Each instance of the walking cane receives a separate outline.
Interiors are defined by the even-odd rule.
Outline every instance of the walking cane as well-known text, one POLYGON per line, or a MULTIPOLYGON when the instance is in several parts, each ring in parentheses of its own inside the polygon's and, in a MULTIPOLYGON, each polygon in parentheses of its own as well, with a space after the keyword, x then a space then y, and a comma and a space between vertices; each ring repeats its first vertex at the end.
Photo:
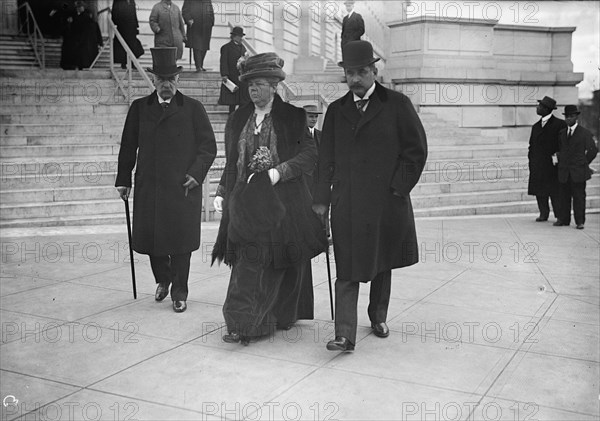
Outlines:
POLYGON ((329 289, 330 302, 331 316, 332 320, 335 320, 334 315, 334 308, 333 299, 332 284, 330 264, 329 253, 329 238, 331 237, 328 220, 326 220, 325 226, 325 230, 326 236, 328 240, 328 243, 326 251, 326 259, 328 279, 329 289))
POLYGON ((127 199, 123 199, 125 204, 126 220, 127 224, 129 244, 130 260, 132 277, 132 281, 133 293, 134 299, 137 299, 136 283, 135 274, 134 262, 132 246, 132 236, 130 216, 129 206, 128 201, 128 197, 127 199))

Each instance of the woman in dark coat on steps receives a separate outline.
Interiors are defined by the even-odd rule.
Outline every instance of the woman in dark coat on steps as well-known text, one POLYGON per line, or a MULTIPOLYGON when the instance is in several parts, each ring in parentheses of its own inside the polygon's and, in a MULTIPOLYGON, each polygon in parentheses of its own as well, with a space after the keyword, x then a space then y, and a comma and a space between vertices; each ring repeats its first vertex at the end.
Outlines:
MULTIPOLYGON (((129 47, 138 59, 144 52, 143 48, 137 38, 139 31, 139 25, 137 17, 135 0, 114 0, 111 12, 113 22, 117 27, 117 29, 129 47)), ((126 68, 127 59, 125 50, 115 35, 114 44, 114 63, 121 63, 122 68, 126 68)))
POLYGON ((313 170, 317 157, 315 142, 308 134, 304 110, 283 102, 276 92, 277 83, 286 77, 282 69, 283 61, 274 53, 264 53, 249 58, 242 68, 242 80, 248 81, 252 102, 235 111, 228 121, 225 134, 226 150, 226 165, 215 199, 215 210, 224 212, 213 254, 213 260, 223 260, 233 268, 223 311, 228 331, 223 337, 224 342, 248 344, 249 340, 271 333, 275 328, 287 329, 299 319, 313 319, 313 297, 310 259, 326 249, 327 241, 319 220, 311 208, 311 197, 304 175, 313 170))

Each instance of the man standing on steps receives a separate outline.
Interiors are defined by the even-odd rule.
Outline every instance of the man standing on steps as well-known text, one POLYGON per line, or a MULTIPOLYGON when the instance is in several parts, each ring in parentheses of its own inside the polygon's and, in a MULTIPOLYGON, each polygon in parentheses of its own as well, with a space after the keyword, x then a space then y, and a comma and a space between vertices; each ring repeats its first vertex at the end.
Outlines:
POLYGON ((157 285, 155 299, 160 302, 168 295, 170 286, 174 312, 183 312, 187 309, 188 283, 191 253, 199 248, 202 204, 202 183, 216 155, 216 145, 213 130, 204 107, 200 102, 177 91, 179 76, 183 68, 176 65, 177 48, 152 48, 153 68, 147 70, 154 74, 155 92, 132 103, 125 122, 118 160, 118 172, 115 185, 122 199, 127 200, 132 186, 131 177, 132 170, 136 165, 133 218, 133 248, 136 252, 149 255, 151 266, 157 285))
POLYGON ((536 196, 539 211, 539 215, 536 219, 537 222, 543 222, 548 220, 550 211, 549 202, 550 198, 555 218, 559 218, 558 181, 558 172, 552 157, 559 150, 558 134, 566 125, 565 121, 552 116, 552 111, 557 108, 556 101, 546 95, 542 100, 538 100, 536 111, 541 118, 532 127, 529 143, 528 157, 529 161, 529 173, 528 194, 536 196))
POLYGON ((317 184, 313 200, 313 209, 320 217, 325 226, 331 204, 331 225, 337 273, 335 288, 335 339, 327 343, 327 349, 335 351, 351 351, 355 347, 357 324, 357 305, 360 282, 371 282, 368 312, 373 332, 378 337, 388 337, 389 331, 386 322, 391 289, 391 270, 418 263, 418 246, 410 192, 419 180, 427 158, 427 144, 425 131, 411 101, 403 94, 384 87, 376 81, 378 71, 371 44, 365 41, 352 41, 345 45, 342 54, 343 60, 339 65, 344 69, 350 91, 330 105, 326 113, 319 150, 317 184))

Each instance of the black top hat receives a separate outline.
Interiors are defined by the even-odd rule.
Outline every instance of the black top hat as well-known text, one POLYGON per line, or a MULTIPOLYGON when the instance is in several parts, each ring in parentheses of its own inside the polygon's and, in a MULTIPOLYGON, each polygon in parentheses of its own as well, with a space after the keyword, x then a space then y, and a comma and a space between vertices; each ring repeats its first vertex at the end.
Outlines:
POLYGON ((556 101, 553 98, 546 96, 541 100, 538 100, 538 103, 543 105, 549 109, 552 110, 557 109, 556 105, 556 101))
POLYGON ((567 116, 572 115, 578 115, 580 114, 580 110, 579 112, 577 105, 566 105, 564 109, 563 115, 567 116))
POLYGON ((380 60, 380 58, 373 57, 373 49, 372 44, 366 41, 358 40, 349 42, 342 47, 342 57, 343 61, 339 62, 338 66, 348 69, 356 69, 368 66, 380 60))
POLYGON ((177 47, 159 47, 157 48, 151 48, 151 52, 153 61, 153 69, 146 68, 147 71, 161 77, 171 77, 183 72, 183 67, 176 65, 177 47))
POLYGON ((245 36, 245 34, 242 27, 237 26, 233 28, 230 34, 230 35, 235 36, 245 36))
POLYGON ((284 60, 275 53, 273 52, 268 52, 255 55, 248 58, 245 62, 241 63, 241 74, 239 78, 242 81, 246 81, 253 78, 275 78, 280 81, 285 79, 286 75, 282 68, 284 64, 284 60))

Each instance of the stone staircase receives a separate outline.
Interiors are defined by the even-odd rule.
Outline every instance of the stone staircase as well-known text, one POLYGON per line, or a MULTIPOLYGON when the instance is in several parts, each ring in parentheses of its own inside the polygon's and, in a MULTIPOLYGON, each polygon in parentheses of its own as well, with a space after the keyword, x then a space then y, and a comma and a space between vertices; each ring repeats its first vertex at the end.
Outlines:
MULTIPOLYGON (((0 95, 0 227, 112 224, 124 222, 123 204, 117 197, 113 186, 121 133, 128 107, 123 97, 115 94, 115 84, 107 70, 75 71, 22 69, 0 71, 2 82, 0 95)), ((429 141, 429 159, 424 172, 412 195, 416 215, 420 217, 517 213, 536 213, 537 208, 534 198, 527 195, 527 153, 528 127, 518 139, 507 139, 506 133, 500 129, 461 128, 432 114, 420 113, 429 141)), ((211 119, 218 143, 219 154, 208 176, 209 183, 205 192, 210 218, 218 217, 212 209, 212 199, 224 163, 223 140, 228 108, 216 105, 219 88, 219 76, 215 71, 199 74, 184 71, 181 78, 181 91, 203 102, 211 119)), ((299 106, 314 99, 315 84, 296 82, 290 79, 303 94, 289 100, 299 106)), ((588 184, 588 210, 600 209, 599 178, 596 174, 588 184)), ((331 100, 345 92, 346 88, 341 83, 323 82, 327 89, 333 87, 331 100)), ((146 95, 149 89, 137 79, 134 98, 146 95)))

